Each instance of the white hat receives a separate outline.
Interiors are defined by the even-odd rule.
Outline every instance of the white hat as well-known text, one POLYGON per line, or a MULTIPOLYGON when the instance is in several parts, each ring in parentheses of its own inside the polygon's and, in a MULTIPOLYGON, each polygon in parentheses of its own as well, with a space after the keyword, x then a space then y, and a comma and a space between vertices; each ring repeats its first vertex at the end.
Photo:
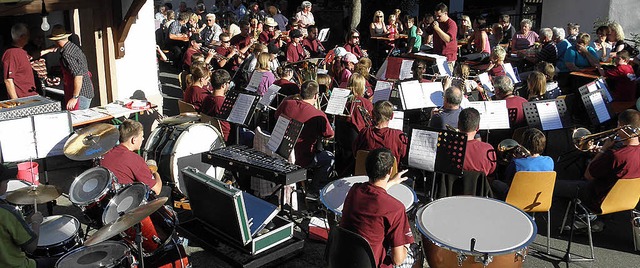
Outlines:
POLYGON ((345 62, 350 62, 355 64, 358 63, 358 59, 357 58, 353 53, 347 52, 345 56, 343 58, 342 56, 342 61, 345 62))
POLYGON ((265 25, 273 27, 277 27, 278 25, 278 24, 273 18, 269 17, 267 18, 266 19, 264 23, 265 25))
POLYGON ((334 50, 334 54, 338 57, 344 57, 348 52, 342 47, 336 47, 334 50))

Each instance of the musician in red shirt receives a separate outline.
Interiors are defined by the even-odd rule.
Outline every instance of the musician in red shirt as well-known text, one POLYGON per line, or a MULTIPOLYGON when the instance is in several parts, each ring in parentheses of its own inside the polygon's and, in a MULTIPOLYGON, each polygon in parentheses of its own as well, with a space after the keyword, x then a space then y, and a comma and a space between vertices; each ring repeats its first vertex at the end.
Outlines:
POLYGON ((467 143, 465 151, 465 157, 463 166, 463 170, 472 171, 476 171, 484 173, 486 175, 492 174, 496 168, 496 157, 494 148, 489 144, 474 138, 479 129, 480 119, 480 113, 474 108, 466 108, 459 113, 458 126, 459 131, 467 134, 467 143))
POLYGON ((305 52, 303 47, 301 43, 302 35, 301 31, 297 29, 290 31, 290 35, 291 41, 287 47, 286 56, 287 62, 292 63, 300 61, 309 57, 305 52))
POLYGON ((247 57, 251 48, 256 41, 252 38, 250 21, 243 20, 238 24, 241 30, 240 34, 233 36, 230 41, 231 46, 236 47, 240 55, 243 59, 247 57))
POLYGON ((363 57, 367 57, 366 51, 365 53, 360 46, 360 33, 356 30, 355 29, 350 31, 346 44, 342 47, 348 52, 350 52, 353 54, 359 59, 363 57))
MULTIPOLYGON (((218 118, 221 115, 222 109, 226 94, 230 87, 230 83, 231 79, 230 75, 225 69, 219 69, 214 71, 211 75, 211 84, 213 88, 213 92, 205 98, 202 104, 201 112, 209 116, 218 118)), ((225 142, 227 142, 230 134, 231 127, 229 122, 223 120, 219 120, 221 127, 222 132, 225 142)))
POLYGON ((277 46, 280 47, 280 37, 281 33, 279 30, 275 30, 278 25, 276 21, 272 18, 268 17, 265 21, 264 25, 264 29, 260 34, 258 38, 258 41, 262 44, 266 45, 272 42, 277 46))
POLYGON ((393 117, 393 105, 388 101, 378 101, 374 106, 372 116, 375 125, 361 130, 356 139, 353 145, 354 156, 358 150, 367 150, 369 151, 380 148, 385 148, 390 149, 398 163, 402 161, 406 154, 408 140, 406 135, 402 130, 393 129, 388 127, 390 121, 393 117))
POLYGON ((448 7, 442 3, 436 5, 434 13, 436 19, 426 30, 427 34, 433 34, 433 45, 435 53, 446 57, 449 64, 450 70, 452 70, 457 59, 457 24, 448 15, 448 7))
POLYGON ((229 72, 233 72, 238 69, 240 64, 242 62, 238 56, 239 52, 236 48, 230 45, 230 35, 227 33, 222 33, 220 36, 221 45, 216 48, 217 53, 223 57, 217 61, 220 68, 223 68, 229 72))
POLYGON ((307 28, 308 33, 307 37, 303 39, 302 44, 305 49, 309 52, 311 57, 317 58, 326 56, 326 50, 318 38, 317 40, 318 34, 318 28, 316 25, 312 25, 307 28))
POLYGON ((516 110, 516 117, 514 122, 509 122, 511 123, 511 129, 515 129, 527 125, 526 118, 525 119, 523 104, 527 102, 527 100, 519 96, 514 95, 513 90, 514 90, 513 81, 509 77, 505 76, 497 76, 493 78, 493 84, 495 91, 495 96, 497 100, 505 100, 507 108, 516 110))
POLYGON ((192 84, 185 90, 183 98, 185 102, 192 104, 195 107, 196 111, 200 111, 203 100, 211 93, 206 89, 209 83, 211 73, 207 66, 201 65, 196 65, 191 68, 192 74, 192 84))

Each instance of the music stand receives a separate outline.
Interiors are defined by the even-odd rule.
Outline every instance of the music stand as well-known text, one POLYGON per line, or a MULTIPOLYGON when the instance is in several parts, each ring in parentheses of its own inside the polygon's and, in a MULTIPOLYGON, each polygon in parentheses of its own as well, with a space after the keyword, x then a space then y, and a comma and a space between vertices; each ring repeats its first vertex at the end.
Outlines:
POLYGON ((259 96, 238 91, 234 90, 231 90, 226 93, 225 99, 221 108, 219 116, 214 118, 226 121, 232 123, 236 124, 236 143, 239 144, 240 140, 240 126, 248 127, 249 123, 252 119, 255 112, 256 106, 259 100, 259 96), (229 120, 233 109, 237 101, 241 94, 250 96, 254 97, 252 102, 248 105, 250 106, 242 122, 237 121, 233 120, 229 120))
POLYGON ((584 104, 586 110, 592 124, 592 125, 596 126, 608 121, 612 118, 612 114, 610 103, 606 101, 607 99, 606 93, 604 89, 598 89, 598 90, 585 94, 581 96, 582 103, 584 104), (604 106, 595 107, 599 104, 593 102, 594 96, 596 100, 600 100, 604 106), (600 95, 599 97, 596 95, 600 95))
POLYGON ((303 127, 303 123, 291 118, 281 115, 278 120, 267 145, 269 149, 281 156, 285 159, 289 159, 289 157, 295 145, 303 127), (281 132, 280 136, 277 132, 281 132), (287 125, 280 125, 285 123, 287 125))
MULTIPOLYGON (((463 172, 463 168, 467 139, 466 133, 459 132, 425 127, 418 127, 411 129, 410 138, 408 144, 408 166, 419 169, 423 171, 424 187, 426 192, 426 176, 425 171, 433 172, 431 190, 428 197, 433 200, 435 195, 434 194, 435 189, 436 173, 449 174, 456 176, 462 176, 463 172), (423 152, 427 150, 435 149, 435 156, 432 165, 414 165, 412 160, 413 154, 416 149, 423 152), (415 141, 416 137, 421 136, 417 133, 429 134, 430 135, 437 134, 435 142, 435 148, 428 148, 420 141, 415 141), (419 149, 416 147, 422 147, 419 149)), ((420 152, 415 153, 419 156, 420 152)))
POLYGON ((526 119, 528 126, 540 129, 545 131, 550 130, 565 128, 570 127, 570 118, 567 112, 567 107, 565 101, 562 99, 556 99, 554 100, 548 100, 538 101, 523 103, 523 108, 526 119), (540 114, 537 108, 536 103, 545 103, 547 102, 554 102, 557 108, 561 123, 561 128, 556 128, 544 129, 540 118, 540 114))

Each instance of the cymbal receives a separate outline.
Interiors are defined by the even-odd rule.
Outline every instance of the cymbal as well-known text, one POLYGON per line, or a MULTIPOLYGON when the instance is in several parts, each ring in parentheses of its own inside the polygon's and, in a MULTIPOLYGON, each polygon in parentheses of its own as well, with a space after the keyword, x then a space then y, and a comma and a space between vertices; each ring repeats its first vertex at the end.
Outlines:
POLYGON ((49 202, 54 200, 62 194, 59 189, 53 185, 40 185, 35 187, 31 186, 15 190, 7 194, 6 199, 10 203, 18 205, 33 205, 34 203, 41 204, 49 202))
POLYGON ((166 197, 161 197, 141 206, 135 208, 125 213, 113 222, 106 225, 101 228, 84 242, 85 247, 97 244, 106 240, 120 233, 125 231, 140 222, 160 208, 169 199, 166 197))
POLYGON ((179 125, 185 123, 193 122, 201 120, 200 119, 200 115, 196 113, 183 113, 179 115, 166 118, 161 121, 160 124, 167 125, 179 125))
POLYGON ((64 146, 64 154, 70 159, 78 161, 82 161, 94 159, 101 156, 116 145, 119 139, 119 133, 114 125, 101 123, 99 124, 94 124, 76 131, 67 141, 64 146))

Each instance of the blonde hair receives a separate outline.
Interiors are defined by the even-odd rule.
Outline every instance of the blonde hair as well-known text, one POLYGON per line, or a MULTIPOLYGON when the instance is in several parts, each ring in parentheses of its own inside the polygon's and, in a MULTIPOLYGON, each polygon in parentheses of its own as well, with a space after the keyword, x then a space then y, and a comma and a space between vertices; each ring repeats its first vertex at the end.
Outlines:
POLYGON ((457 64, 454 70, 454 76, 457 77, 461 78, 466 80, 468 77, 470 73, 470 68, 468 64, 464 63, 460 64, 457 64))
POLYGON ((465 21, 467 22, 470 27, 471 25, 471 21, 469 16, 467 15, 462 15, 461 17, 461 21, 465 21))
POLYGON ((260 53, 257 58, 257 69, 264 70, 270 70, 270 66, 271 56, 269 53, 263 53, 260 53))
POLYGON ((377 17, 379 16, 383 19, 380 20, 384 21, 384 14, 381 10, 377 10, 374 14, 374 15, 373 19, 375 23, 377 17))
POLYGON ((538 96, 543 96, 546 91, 546 76, 542 73, 538 71, 534 71, 528 76, 527 81, 528 88, 529 96, 529 97, 538 96))
POLYGON ((625 39, 625 36, 624 31, 622 27, 619 23, 615 22, 613 22, 608 25, 608 26, 611 32, 612 31, 614 34, 615 32, 616 40, 620 41, 625 39))
POLYGON ((365 80, 364 76, 363 76, 358 73, 353 73, 349 79, 347 88, 356 96, 361 97, 364 95, 365 87, 365 80))
POLYGON ((496 46, 492 51, 491 56, 491 58, 494 58, 498 60, 499 61, 504 61, 505 57, 506 57, 506 53, 505 49, 500 46, 496 46))
POLYGON ((362 57, 359 61, 355 66, 354 71, 355 73, 359 73, 360 74, 364 77, 368 77, 369 75, 369 69, 370 69, 372 65, 372 61, 368 58, 362 57))

